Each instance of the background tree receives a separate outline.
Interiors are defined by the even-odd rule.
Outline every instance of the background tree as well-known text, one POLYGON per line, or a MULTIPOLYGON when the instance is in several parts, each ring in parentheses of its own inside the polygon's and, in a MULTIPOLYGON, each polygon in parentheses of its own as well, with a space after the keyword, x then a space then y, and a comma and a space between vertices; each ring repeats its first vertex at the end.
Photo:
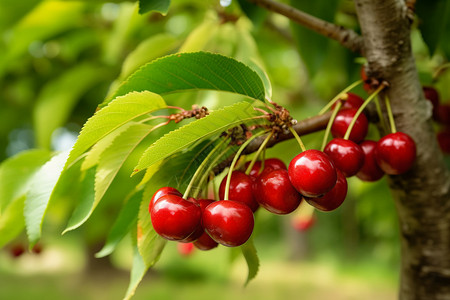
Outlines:
MULTIPOLYGON (((165 244, 152 230, 147 211, 148 200, 158 186, 176 184, 182 191, 188 186, 197 166, 213 150, 200 142, 215 141, 217 134, 257 114, 247 108, 269 97, 289 108, 300 124, 295 129, 303 135, 305 125, 313 131, 323 129, 329 115, 300 121, 317 113, 321 98, 328 99, 359 76, 360 62, 365 61, 365 71, 373 84, 386 82, 389 86, 379 94, 390 99, 397 129, 412 136, 417 144, 417 158, 412 170, 403 175, 389 176, 388 181, 396 205, 401 235, 401 299, 446 299, 450 294, 450 253, 449 175, 443 155, 437 144, 430 103, 424 99, 422 84, 434 84, 444 98, 448 98, 446 64, 450 49, 445 33, 448 26, 448 1, 425 2, 405 1, 292 1, 289 5, 270 0, 237 1, 230 6, 203 1, 148 1, 135 3, 105 4, 65 1, 27 1, 22 7, 5 1, 1 4, 0 30, 3 34, 0 74, 2 90, 1 130, 2 158, 9 157, 0 168, 0 245, 6 245, 25 229, 32 247, 39 239, 42 231, 52 223, 45 215, 57 215, 60 221, 52 220, 66 232, 81 227, 96 209, 92 219, 103 220, 85 225, 90 233, 86 238, 95 244, 109 231, 106 244, 98 256, 109 255, 124 235, 131 234, 136 249, 130 287, 126 295, 131 295, 145 272, 158 258, 165 244), (191 104, 205 105, 213 111, 208 117, 185 125, 169 125, 157 128, 157 118, 147 120, 141 115, 161 110, 167 114, 168 105, 190 109, 191 104), (98 112, 85 125, 70 156, 67 151, 57 154, 52 150, 63 150, 64 138, 71 139, 98 105, 98 112), (166 57, 158 61, 154 59, 170 54, 197 51, 217 52, 234 59, 202 53, 166 57), (136 165, 147 170, 129 179, 136 165), (173 177, 174 170, 185 170, 182 177, 173 177), (294 40, 301 60, 292 52, 294 40), (188 140, 186 132, 202 138, 188 140), (214 85, 208 86, 201 78, 211 79, 214 85), (232 95, 204 90, 232 91, 232 95), (125 112, 123 118, 111 116, 118 112, 125 112), (103 218, 112 212, 118 219, 103 218), (169 78, 175 71, 182 79, 169 78), (141 80, 151 76, 157 83, 141 80), (247 82, 242 89, 237 89, 241 82, 247 82), (167 81, 175 85, 161 87, 167 81), (148 13, 153 10, 166 14, 148 13)), ((256 254, 250 243, 242 248, 249 265, 249 279, 257 272, 256 254)), ((290 144, 284 148, 286 162, 298 152, 290 144)), ((314 135, 306 141, 311 148, 318 147, 321 139, 314 135)), ((262 141, 256 139, 247 151, 256 150, 262 141)), ((440 123, 445 123, 445 105, 441 105, 440 123)), ((230 155, 239 148, 235 146, 224 153, 230 155)), ((380 137, 387 133, 379 123, 380 137)), ((283 147, 278 140, 268 142, 283 147)))

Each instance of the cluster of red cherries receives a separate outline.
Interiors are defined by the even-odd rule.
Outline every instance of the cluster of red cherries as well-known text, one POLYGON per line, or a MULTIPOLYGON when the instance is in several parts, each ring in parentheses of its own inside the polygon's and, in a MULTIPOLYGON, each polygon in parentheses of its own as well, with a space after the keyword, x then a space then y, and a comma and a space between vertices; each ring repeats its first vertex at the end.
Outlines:
POLYGON ((430 101, 432 105, 432 117, 435 122, 439 127, 437 134, 438 143, 442 152, 446 154, 450 154, 450 103, 441 103, 439 93, 434 87, 430 86, 424 86, 423 88, 424 94, 426 99, 430 101))
POLYGON ((356 117, 358 109, 364 102, 362 98, 352 93, 347 93, 342 100, 341 107, 332 123, 331 130, 333 138, 322 151, 311 149, 303 151, 291 160, 288 167, 281 160, 274 158, 254 162, 252 167, 248 161, 243 167, 246 171, 238 169, 232 171, 230 180, 226 176, 222 181, 219 188, 219 196, 220 200, 185 198, 179 191, 171 187, 163 187, 154 194, 148 206, 154 230, 165 239, 185 243, 193 243, 196 248, 206 250, 214 248, 219 244, 230 247, 234 247, 244 244, 252 234, 254 223, 254 213, 260 206, 273 214, 286 215, 297 209, 303 199, 314 208, 323 211, 333 211, 342 204, 347 194, 347 177, 355 175, 363 181, 376 181, 385 174, 396 175, 405 173, 412 167, 416 156, 416 145, 410 136, 401 132, 393 132, 376 141, 366 139, 369 122, 364 113, 358 115, 348 139, 343 139, 352 120, 356 117), (228 195, 225 193, 228 186, 228 195))

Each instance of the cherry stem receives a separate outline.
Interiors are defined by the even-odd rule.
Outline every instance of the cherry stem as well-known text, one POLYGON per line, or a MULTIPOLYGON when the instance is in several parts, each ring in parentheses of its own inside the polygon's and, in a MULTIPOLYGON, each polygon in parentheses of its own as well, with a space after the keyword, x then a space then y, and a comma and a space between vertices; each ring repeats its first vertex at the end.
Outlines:
POLYGON ((347 140, 348 140, 352 130, 358 118, 367 105, 377 96, 379 92, 385 88, 385 85, 382 84, 377 88, 375 92, 370 95, 359 108, 356 113, 348 127, 346 132, 343 138, 347 140))
POLYGON ((297 133, 292 127, 293 126, 288 126, 289 129, 297 141, 302 151, 302 152, 307 150, 306 149, 306 148, 302 141, 300 137, 297 133))
POLYGON ((385 133, 387 131, 386 122, 385 124, 385 119, 384 119, 380 104, 379 99, 379 97, 378 96, 375 100, 375 104, 377 113, 382 127, 385 133))
POLYGON ((328 102, 328 104, 319 111, 318 115, 321 115, 328 111, 331 106, 338 101, 343 98, 343 97, 346 93, 354 88, 363 82, 362 80, 358 80, 347 87, 335 96, 332 100, 328 102))
POLYGON ((396 133, 396 127, 392 111, 390 101, 388 96, 386 94, 385 99, 385 103, 389 120, 390 125, 392 134, 393 133, 396 133))
POLYGON ((342 105, 342 102, 340 101, 338 102, 337 102, 335 107, 329 120, 325 131, 321 149, 321 151, 323 151, 327 143, 329 135, 331 131, 331 128, 336 117, 342 105))
POLYGON ((204 169, 204 168, 208 162, 208 161, 217 150, 222 146, 224 142, 228 140, 228 138, 224 138, 211 150, 199 166, 195 172, 188 185, 183 196, 184 199, 187 199, 195 181, 199 175, 204 169))
MULTIPOLYGON (((255 155, 247 168, 245 172, 246 175, 249 175, 253 167, 261 153, 262 150, 265 149, 266 146, 268 142, 273 135, 273 130, 271 133, 267 135, 263 142, 260 146, 255 154, 255 155)), ((262 171, 262 168, 261 169, 262 171)))
POLYGON ((262 135, 266 132, 262 131, 260 132, 255 134, 244 142, 239 149, 235 155, 231 164, 228 171, 226 183, 225 190, 224 200, 228 200, 229 194, 229 188, 231 180, 231 176, 238 159, 243 151, 251 141, 257 137, 262 135))

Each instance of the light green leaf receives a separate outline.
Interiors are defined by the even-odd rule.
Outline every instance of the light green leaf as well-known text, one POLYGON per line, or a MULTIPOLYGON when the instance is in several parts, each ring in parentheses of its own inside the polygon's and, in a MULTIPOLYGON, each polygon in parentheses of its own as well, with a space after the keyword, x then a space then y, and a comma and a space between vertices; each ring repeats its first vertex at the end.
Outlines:
POLYGON ((95 188, 94 186, 96 170, 95 168, 91 168, 85 172, 84 177, 82 180, 79 193, 79 197, 80 201, 73 212, 69 220, 65 230, 61 233, 64 234, 67 232, 75 229, 82 225, 89 217, 91 215, 93 208, 95 196, 95 188))
MULTIPOLYGON (((257 73, 244 64, 233 59, 222 55, 204 52, 197 52, 193 53, 181 53, 168 56, 158 59, 142 67, 127 79, 112 96, 111 98, 126 94, 132 91, 150 91, 159 94, 163 94, 193 90, 213 90, 230 92, 243 95, 258 100, 264 101, 265 97, 263 83, 257 73)), ((105 106, 110 100, 110 98, 104 101, 100 106, 105 106)))
POLYGON ((136 246, 134 248, 133 262, 130 279, 130 282, 127 290, 124 299, 125 300, 131 299, 134 294, 137 287, 144 276, 148 269, 148 267, 145 263, 136 246))
POLYGON ((71 152, 65 168, 70 166, 77 158, 98 141, 121 126, 139 117, 153 112, 167 106, 161 96, 150 92, 145 91, 143 92, 133 92, 117 98, 106 107, 96 112, 85 124, 71 152))
POLYGON ((45 85, 38 96, 35 108, 33 112, 34 116, 34 125, 36 136, 37 145, 42 148, 50 149, 51 138, 53 131, 66 123, 69 116, 82 95, 89 89, 105 78, 105 74, 108 74, 104 68, 91 64, 81 64, 67 71, 61 76, 50 82, 45 85))
POLYGON ((254 245, 253 240, 251 237, 245 244, 240 247, 247 263, 248 269, 248 274, 245 285, 246 285, 256 276, 259 269, 259 258, 258 258, 256 249, 254 245))
POLYGON ((108 235, 106 242, 104 246, 96 255, 97 258, 105 257, 113 252, 117 245, 130 231, 133 227, 137 225, 137 222, 140 204, 142 200, 143 195, 143 191, 138 191, 133 193, 127 200, 121 210, 108 235))
POLYGON ((168 11, 170 4, 171 0, 139 0, 139 13, 142 14, 152 11, 160 12, 161 14, 166 15, 168 11))
POLYGON ((201 119, 196 120, 186 125, 163 136, 146 150, 140 159, 138 165, 135 167, 134 174, 165 158, 190 146, 201 140, 224 131, 238 124, 248 122, 258 114, 248 102, 239 102, 235 104, 212 112, 207 116, 201 119))
POLYGON ((42 0, 23 0, 19 2, 15 0, 2 0, 0 3, 0 30, 4 33, 4 29, 9 27, 17 22, 25 15, 37 5, 42 0))
POLYGON ((30 181, 37 170, 51 157, 51 153, 46 150, 34 149, 22 152, 2 162, 0 166, 0 218, 1 218, 3 209, 7 207, 10 203, 19 197, 23 196, 27 191, 30 185, 30 181))
POLYGON ((0 215, 0 248, 16 237, 21 233, 25 226, 23 214, 24 203, 25 199, 25 195, 24 195, 13 200, 0 215))
POLYGON ((33 177, 30 188, 27 194, 25 202, 24 212, 27 234, 30 242, 30 246, 33 246, 39 239, 41 235, 43 219, 51 196, 55 186, 62 172, 69 153, 67 152, 61 152, 45 164, 42 167, 33 177))
POLYGON ((179 52, 192 52, 201 51, 205 49, 205 47, 217 33, 221 25, 216 15, 212 16, 206 15, 202 23, 193 30, 190 33, 179 50, 179 52))

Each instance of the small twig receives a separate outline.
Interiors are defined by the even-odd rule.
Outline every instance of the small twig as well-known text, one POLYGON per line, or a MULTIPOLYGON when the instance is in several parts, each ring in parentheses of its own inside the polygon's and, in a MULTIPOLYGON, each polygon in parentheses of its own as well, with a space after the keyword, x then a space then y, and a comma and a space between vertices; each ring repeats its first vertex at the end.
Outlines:
POLYGON ((355 52, 362 53, 363 45, 362 37, 354 31, 323 20, 296 9, 288 5, 271 0, 248 0, 268 10, 275 12, 285 16, 291 20, 316 32, 322 35, 333 39, 337 41, 345 47, 355 52))

